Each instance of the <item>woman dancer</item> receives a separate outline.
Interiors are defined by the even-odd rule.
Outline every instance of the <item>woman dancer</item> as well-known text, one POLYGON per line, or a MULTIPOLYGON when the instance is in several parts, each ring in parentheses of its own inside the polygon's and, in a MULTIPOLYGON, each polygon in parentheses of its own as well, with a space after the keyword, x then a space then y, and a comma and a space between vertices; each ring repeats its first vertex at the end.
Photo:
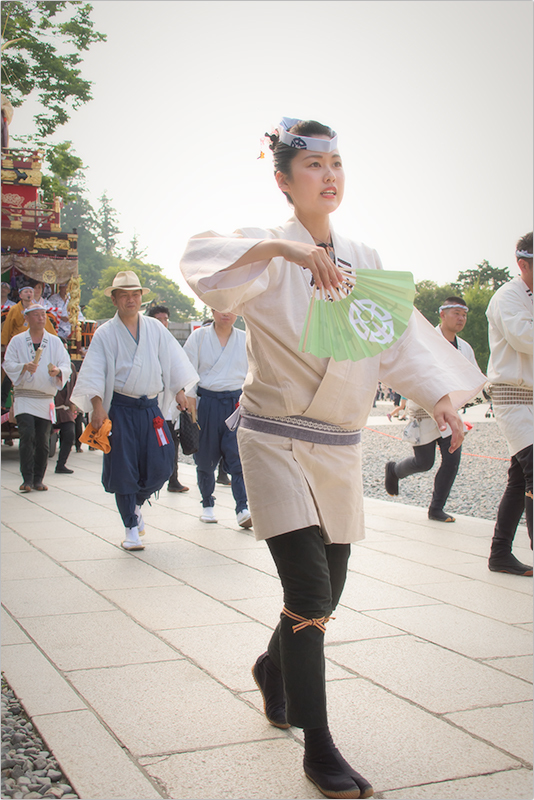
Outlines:
POLYGON ((242 396, 238 442, 256 538, 266 540, 283 585, 284 607, 267 650, 255 663, 252 674, 263 696, 266 718, 276 727, 305 729, 304 773, 327 798, 371 797, 373 786, 349 765, 334 745, 327 722, 324 645, 325 626, 339 600, 345 583, 351 543, 364 537, 360 435, 372 405, 379 380, 411 397, 431 413, 442 430, 448 423, 453 431, 451 449, 459 447, 463 437, 462 424, 455 410, 473 396, 484 383, 484 375, 459 355, 414 309, 407 329, 397 342, 380 355, 355 362, 320 358, 297 349, 314 284, 330 293, 343 283, 343 270, 382 268, 376 251, 335 234, 328 218, 342 201, 345 179, 335 132, 318 122, 284 119, 271 137, 276 182, 294 209, 294 217, 276 229, 248 228, 223 237, 211 231, 191 238, 181 261, 182 272, 195 292, 209 307, 242 315, 246 322, 249 369, 242 396))

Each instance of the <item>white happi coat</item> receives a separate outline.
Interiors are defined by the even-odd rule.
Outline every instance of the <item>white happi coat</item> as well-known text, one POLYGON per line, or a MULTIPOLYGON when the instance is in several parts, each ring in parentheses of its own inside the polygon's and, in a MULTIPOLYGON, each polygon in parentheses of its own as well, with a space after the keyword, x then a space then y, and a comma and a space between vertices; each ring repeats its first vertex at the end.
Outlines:
POLYGON ((72 367, 70 358, 62 341, 56 336, 44 331, 40 347, 43 351, 36 371, 33 375, 27 372, 22 372, 24 364, 34 361, 36 353, 29 330, 13 336, 7 348, 3 365, 4 370, 13 383, 14 391, 14 416, 25 413, 55 422, 55 412, 54 399, 56 394, 65 384, 70 376, 72 367), (61 372, 59 376, 53 377, 48 374, 48 367, 50 363, 60 368, 61 372))
POLYGON ((198 375, 180 345, 163 325, 156 319, 139 314, 139 343, 135 340, 117 314, 96 330, 83 362, 71 400, 84 412, 92 411, 91 398, 97 396, 102 399, 104 408, 108 413, 114 391, 133 397, 145 396, 152 398, 162 393, 161 410, 166 413, 173 401, 175 394, 183 388, 187 390, 197 382, 198 375))
MULTIPOLYGON (((244 409, 255 415, 281 417, 297 415, 338 425, 347 430, 361 429, 366 423, 379 380, 414 398, 430 412, 441 397, 448 393, 457 409, 478 392, 486 380, 481 372, 460 355, 417 311, 413 312, 407 330, 393 346, 379 355, 356 362, 336 360, 299 352, 298 347, 311 295, 310 272, 280 257, 252 263, 236 269, 224 271, 261 240, 279 238, 315 244, 307 229, 293 216, 285 225, 274 229, 246 228, 226 237, 210 231, 191 238, 181 261, 181 270, 194 292, 210 307, 243 315, 246 327, 249 368, 241 402, 244 409)), ((325 542, 348 543, 364 537, 361 444, 340 446, 319 444, 238 428, 238 440, 248 499, 258 540, 312 525, 320 525, 325 542)), ((377 253, 368 247, 331 233, 337 261, 353 268, 377 269, 382 267, 377 253)))
MULTIPOLYGON (((432 417, 423 417, 419 422, 419 446, 425 445, 442 437, 446 437, 450 436, 452 432, 448 425, 444 432, 440 431, 436 423, 432 417)), ((469 343, 457 336, 456 337, 458 348, 456 349, 476 367, 478 366, 473 349, 469 343)), ((413 419, 417 413, 422 407, 410 399, 406 404, 406 411, 409 419, 413 419)), ((442 333, 441 327, 439 324, 435 329, 442 333)))
MULTIPOLYGON (((499 288, 490 301, 486 312, 489 328, 490 356, 488 366, 488 381, 492 384, 503 384, 532 390, 533 384, 533 300, 532 293, 521 277, 516 277, 499 288)), ((495 405, 493 407, 496 419, 507 441, 509 450, 511 456, 533 443, 533 406, 524 404, 512 405, 495 405)))
POLYGON ((246 349, 246 335, 244 331, 234 328, 224 348, 222 347, 213 324, 199 328, 192 332, 184 346, 184 351, 199 374, 199 386, 216 392, 223 391, 236 391, 242 388, 248 369, 248 363, 246 349))

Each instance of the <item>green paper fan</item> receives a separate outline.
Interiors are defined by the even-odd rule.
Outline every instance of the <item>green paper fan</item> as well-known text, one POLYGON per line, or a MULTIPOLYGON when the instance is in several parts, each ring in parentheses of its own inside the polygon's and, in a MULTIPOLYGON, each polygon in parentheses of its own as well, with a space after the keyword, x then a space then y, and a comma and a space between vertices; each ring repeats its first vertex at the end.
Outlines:
POLYGON ((316 289, 310 301, 299 346, 300 352, 308 352, 320 357, 331 357, 337 361, 348 360, 357 361, 363 358, 372 357, 387 349, 400 337, 407 327, 413 308, 415 289, 412 273, 380 270, 356 270, 352 277, 355 283, 351 290, 339 299, 331 300, 316 289))

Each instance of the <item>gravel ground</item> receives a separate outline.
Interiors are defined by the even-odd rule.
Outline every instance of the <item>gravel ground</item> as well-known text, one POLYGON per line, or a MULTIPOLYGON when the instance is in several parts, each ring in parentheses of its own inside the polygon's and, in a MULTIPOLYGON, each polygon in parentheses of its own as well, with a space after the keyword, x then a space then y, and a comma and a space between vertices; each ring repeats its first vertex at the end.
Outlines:
MULTIPOLYGON (((506 485, 509 457, 506 442, 496 422, 492 421, 475 423, 464 439, 459 470, 446 505, 447 512, 494 520, 498 506, 506 485)), ((364 496, 428 508, 433 489, 434 476, 442 460, 438 448, 434 467, 428 472, 407 477, 399 482, 399 498, 391 498, 386 494, 384 486, 384 472, 386 461, 397 461, 413 455, 412 446, 391 437, 401 437, 403 426, 391 424, 373 429, 372 416, 383 415, 392 409, 393 404, 380 406, 373 410, 363 435, 363 480, 364 496)))
MULTIPOLYGON (((2 677, 2 767, 1 798, 27 798, 52 797, 66 799, 77 798, 54 758, 36 732, 10 687, 2 677)), ((449 512, 493 520, 506 483, 509 458, 505 441, 495 421, 474 423, 464 442, 460 468, 446 507, 449 512)), ((396 461, 412 455, 412 447, 400 441, 403 426, 394 424, 373 428, 372 417, 384 415, 393 408, 393 404, 380 404, 373 410, 362 438, 363 450, 363 473, 364 495, 394 503, 398 502, 427 508, 432 494, 434 475, 440 464, 440 456, 438 452, 433 470, 406 478, 400 484, 399 498, 389 498, 384 487, 384 470, 387 460, 396 461)), ((180 455, 179 461, 194 465, 193 457, 180 455)))
POLYGON ((1 765, 1 798, 40 798, 44 797, 55 798, 77 798, 54 757, 48 750, 24 712, 18 699, 2 677, 2 694, 1 698, 2 720, 1 730, 2 742, 1 765))

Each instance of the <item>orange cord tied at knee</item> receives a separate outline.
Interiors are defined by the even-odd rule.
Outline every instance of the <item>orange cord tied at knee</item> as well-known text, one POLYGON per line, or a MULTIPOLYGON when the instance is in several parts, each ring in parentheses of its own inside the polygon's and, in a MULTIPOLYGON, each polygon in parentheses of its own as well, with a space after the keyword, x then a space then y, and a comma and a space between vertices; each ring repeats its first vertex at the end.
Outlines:
POLYGON ((294 613, 284 607, 282 613, 288 617, 298 622, 298 624, 292 626, 294 634, 307 627, 316 627, 324 633, 326 630, 326 624, 330 619, 334 619, 334 617, 326 617, 309 619, 294 613))

